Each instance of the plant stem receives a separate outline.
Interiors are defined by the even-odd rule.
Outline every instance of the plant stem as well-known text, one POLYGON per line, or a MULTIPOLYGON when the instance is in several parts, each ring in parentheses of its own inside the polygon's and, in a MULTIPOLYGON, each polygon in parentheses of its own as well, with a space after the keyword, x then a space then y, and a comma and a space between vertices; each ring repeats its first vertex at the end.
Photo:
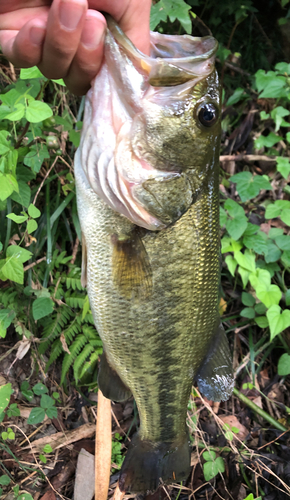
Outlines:
POLYGON ((237 397, 253 411, 257 414, 259 415, 272 425, 274 427, 283 432, 287 431, 288 429, 278 422, 267 413, 263 410, 257 405, 243 394, 238 391, 238 389, 234 388, 233 390, 233 394, 237 397))
MULTIPOLYGON (((4 252, 6 252, 7 247, 8 247, 11 234, 11 228, 12 220, 8 218, 7 217, 7 222, 6 237, 4 247, 4 252)), ((12 209, 11 200, 10 196, 7 200, 7 215, 11 213, 12 209)))

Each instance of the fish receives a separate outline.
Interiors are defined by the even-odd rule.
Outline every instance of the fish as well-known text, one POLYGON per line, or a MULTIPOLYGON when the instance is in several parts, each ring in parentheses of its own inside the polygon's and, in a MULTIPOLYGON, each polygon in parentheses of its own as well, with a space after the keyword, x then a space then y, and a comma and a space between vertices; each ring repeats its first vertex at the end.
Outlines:
POLYGON ((87 289, 95 325, 103 342, 98 379, 98 385, 104 396, 114 401, 123 401, 133 395, 140 415, 140 428, 132 439, 120 472, 119 487, 122 492, 141 493, 156 490, 161 482, 165 484, 186 479, 190 472, 190 443, 186 422, 188 402, 194 381, 207 399, 217 401, 226 400, 231 395, 234 383, 230 351, 219 313, 220 278, 219 189, 219 155, 221 128, 221 92, 214 61, 217 43, 212 36, 167 35, 151 32, 151 52, 148 56, 137 49, 111 17, 107 18, 103 65, 87 95, 81 140, 74 160, 78 212, 82 234, 82 283, 87 289))

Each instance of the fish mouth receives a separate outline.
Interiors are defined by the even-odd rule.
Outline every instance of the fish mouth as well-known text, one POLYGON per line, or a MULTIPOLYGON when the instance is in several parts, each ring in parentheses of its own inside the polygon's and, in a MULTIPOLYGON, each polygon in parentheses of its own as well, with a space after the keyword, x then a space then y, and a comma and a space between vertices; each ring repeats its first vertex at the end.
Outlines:
POLYGON ((150 57, 139 51, 120 29, 115 22, 110 16, 106 16, 109 30, 127 55, 140 69, 143 73, 147 74, 149 84, 156 87, 176 86, 193 79, 206 77, 214 71, 215 54, 218 48, 218 42, 213 36, 197 37, 189 35, 166 35, 155 32, 150 32, 150 57))

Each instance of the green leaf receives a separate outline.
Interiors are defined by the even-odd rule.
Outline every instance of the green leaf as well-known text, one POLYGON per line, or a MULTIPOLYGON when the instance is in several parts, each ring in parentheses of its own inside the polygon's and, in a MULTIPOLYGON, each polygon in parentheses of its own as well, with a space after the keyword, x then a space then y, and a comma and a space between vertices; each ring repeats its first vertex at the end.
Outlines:
POLYGON ((249 280, 250 272, 243 268, 244 267, 239 266, 238 268, 238 272, 242 278, 243 286, 245 289, 249 280))
POLYGON ((36 384, 35 384, 32 389, 34 393, 34 394, 39 396, 48 393, 48 390, 46 386, 40 382, 36 384))
POLYGON ((4 329, 7 329, 10 325, 16 316, 16 312, 10 309, 0 309, 0 323, 4 329))
POLYGON ((281 228, 271 228, 268 235, 270 237, 268 238, 274 239, 278 236, 282 235, 283 233, 283 229, 281 228))
POLYGON ((263 329, 268 327, 269 325, 269 324, 268 320, 266 316, 258 316, 260 317, 255 317, 255 321, 260 328, 264 328, 263 329))
POLYGON ((277 164, 277 169, 281 174, 284 178, 284 179, 288 179, 288 178, 290 171, 290 163, 289 158, 283 157, 278 157, 276 158, 277 164))
POLYGON ((18 191, 18 184, 16 179, 10 174, 5 174, 5 175, 0 172, 0 200, 5 201, 15 190, 18 191))
POLYGON ((282 254, 282 253, 276 245, 270 240, 266 240, 266 242, 268 250, 266 256, 265 254, 265 259, 266 263, 268 263, 275 262, 279 260, 282 254))
POLYGON ((226 104, 226 106, 231 106, 235 104, 240 101, 240 100, 248 97, 249 96, 245 93, 244 89, 239 87, 240 88, 235 89, 234 93, 230 96, 226 104))
POLYGON ((225 211, 221 206, 220 209, 220 224, 222 228, 226 223, 227 217, 227 215, 225 211))
POLYGON ((265 216, 266 219, 270 219, 275 218, 279 216, 281 212, 281 208, 274 203, 273 204, 269 204, 266 209, 265 216))
POLYGON ((278 106, 271 111, 271 116, 275 123, 275 132, 277 132, 281 126, 284 126, 289 127, 290 124, 288 123, 283 119, 284 117, 289 115, 290 113, 288 110, 281 106, 278 106))
POLYGON ((46 444, 43 448, 43 452, 46 453, 51 453, 53 451, 52 447, 48 444, 46 444))
POLYGON ((268 148, 272 147, 281 140, 282 140, 282 137, 278 136, 272 132, 271 132, 266 136, 260 135, 254 142, 255 148, 258 150, 262 148, 263 147, 268 147, 268 148))
POLYGON ((28 208, 28 212, 29 216, 33 218, 36 218, 40 217, 41 213, 40 210, 35 206, 36 205, 30 204, 28 208))
POLYGON ((43 422, 43 421, 45 417, 45 411, 43 408, 37 407, 32 409, 29 416, 27 420, 27 423, 31 425, 35 425, 40 423, 43 422))
POLYGON ((170 17, 170 21, 174 22, 176 18, 178 19, 184 28, 187 33, 191 33, 191 24, 190 17, 187 11, 191 8, 182 0, 161 0, 151 7, 150 25, 150 29, 154 30, 161 21, 166 22, 168 16, 170 17))
POLYGON ((35 67, 21 69, 20 72, 20 79, 24 80, 27 79, 41 78, 46 79, 40 71, 37 66, 33 66, 35 67))
POLYGON ((283 209, 280 216, 282 221, 289 226, 290 226, 290 209, 286 208, 284 209, 283 209))
POLYGON ((244 217, 245 215, 243 207, 241 207, 238 203, 233 200, 229 198, 228 198, 224 204, 224 208, 228 211, 229 215, 234 218, 239 217, 244 217))
POLYGON ((245 317, 249 319, 253 319, 255 316, 255 312, 253 308, 251 307, 246 307, 248 308, 244 308, 241 312, 240 315, 243 317, 245 317))
POLYGON ((286 250, 286 251, 290 249, 290 236, 288 235, 284 235, 284 234, 276 237, 275 241, 278 246, 281 250, 286 250))
POLYGON ((38 173, 41 167, 44 160, 45 159, 49 159, 50 157, 47 147, 43 144, 40 145, 42 146, 37 145, 33 145, 30 149, 29 153, 26 155, 23 161, 25 165, 26 165, 32 169, 34 173, 38 173))
POLYGON ((27 223, 27 230, 28 234, 30 234, 36 230, 38 226, 37 222, 34 219, 30 219, 27 223))
POLYGON ((47 461, 46 457, 42 454, 40 454, 39 457, 40 460, 45 464, 47 461))
MULTIPOLYGON (((275 78, 272 78, 267 84, 262 92, 259 96, 259 98, 276 98, 281 97, 281 91, 285 85, 285 78, 277 77, 275 74, 275 78)), ((268 72, 271 73, 273 72, 268 72)))
POLYGON ((210 461, 203 464, 203 468, 204 476, 206 481, 210 481, 213 478, 220 472, 224 472, 225 469, 224 464, 222 457, 218 457, 215 461, 210 461))
POLYGON ((216 453, 214 451, 210 450, 211 451, 205 451, 202 456, 203 456, 204 460, 207 461, 211 461, 215 460, 216 456, 216 453))
POLYGON ((53 301, 49 298, 43 297, 39 297, 33 302, 32 309, 33 316, 34 320, 38 320, 52 313, 53 309, 53 301))
POLYGON ((42 394, 40 404, 41 407, 46 409, 51 407, 55 405, 55 402, 53 398, 52 398, 47 394, 42 394))
POLYGON ((262 315, 264 315, 267 309, 265 305, 262 302, 258 302, 260 303, 256 304, 254 308, 257 314, 262 315))
POLYGON ((272 305, 268 310, 266 314, 269 322, 270 332, 271 336, 271 340, 273 340, 276 336, 277 335, 290 326, 290 309, 285 309, 281 314, 281 308, 277 305, 272 305))
POLYGON ((255 262, 255 255, 254 255, 247 250, 246 250, 244 254, 240 251, 234 252, 234 257, 240 266, 244 268, 246 270, 250 272, 255 272, 256 267, 255 262))
POLYGON ((0 130, 0 155, 3 155, 9 151, 11 147, 10 141, 7 140, 7 136, 9 135, 9 132, 5 130, 0 130))
POLYGON ((232 276, 236 275, 235 274, 235 272, 237 265, 237 261, 231 255, 227 255, 229 256, 226 256, 225 261, 232 276))
POLYGON ((57 408, 55 407, 50 407, 46 409, 46 414, 48 417, 49 418, 54 419, 52 418, 57 418, 57 408))
POLYGON ((278 374, 281 376, 286 376, 290 374, 290 355, 286 353, 285 353, 279 358, 278 365, 278 374))
POLYGON ((268 253, 268 248, 267 244, 262 235, 258 233, 258 234, 250 236, 245 236, 244 232, 243 239, 243 243, 248 249, 252 249, 259 255, 268 253))
POLYGON ((10 484, 11 480, 8 475, 1 475, 0 478, 0 485, 2 486, 6 486, 10 484))
POLYGON ((266 287, 263 285, 258 285, 256 289, 256 294, 258 299, 268 308, 272 306, 274 304, 279 304, 280 301, 282 297, 282 293, 280 289, 277 285, 272 284, 266 287))
POLYGON ((46 119, 52 116, 53 114, 52 110, 51 109, 48 104, 45 103, 38 100, 34 100, 30 101, 28 106, 26 109, 26 117, 29 122, 33 123, 37 123, 46 119))
POLYGON ((243 234, 247 226, 247 220, 245 216, 241 218, 228 219, 226 223, 226 228, 231 237, 235 240, 238 240, 243 234))
POLYGON ((18 183, 19 193, 15 191, 11 194, 11 199, 16 202, 25 207, 29 207, 28 206, 30 202, 31 194, 31 190, 27 183, 21 180, 18 180, 18 183))
POLYGON ((1 385, 0 388, 0 413, 2 413, 8 405, 10 401, 10 399, 12 392, 12 387, 11 383, 7 383, 9 384, 1 385))
POLYGON ((28 215, 26 214, 19 216, 13 213, 11 213, 7 215, 7 219, 8 218, 12 220, 16 223, 20 224, 24 222, 28 219, 28 215))
POLYGON ((289 306, 290 304, 290 289, 288 289, 285 294, 285 301, 287 306, 289 306))
POLYGON ((241 172, 237 174, 230 177, 230 181, 236 183, 236 187, 239 195, 242 201, 247 201, 245 200, 251 199, 257 196, 262 188, 268 190, 273 189, 270 183, 266 177, 259 175, 253 175, 249 172, 241 172))
POLYGON ((80 141, 80 131, 72 130, 69 133, 69 139, 77 149, 78 145, 79 147, 80 141))
POLYGON ((255 290, 259 285, 263 285, 266 289, 271 283, 271 276, 268 270, 257 268, 255 272, 251 273, 249 279, 252 286, 255 290))
POLYGON ((20 284, 23 284, 24 280, 24 274, 23 265, 18 258, 13 256, 14 257, 11 257, 7 258, 5 263, 1 269, 1 273, 5 278, 20 284))
POLYGON ((14 105, 12 111, 7 114, 6 113, 5 119, 7 119, 11 121, 18 121, 22 119, 24 117, 25 113, 25 107, 22 103, 18 103, 14 105))
POLYGON ((252 294, 246 292, 242 292, 242 302, 245 306, 249 306, 250 307, 254 306, 254 305, 256 301, 252 294))
POLYGON ((7 248, 6 257, 14 257, 20 261, 21 263, 25 263, 27 261, 31 258, 33 254, 29 251, 24 248, 20 247, 16 245, 12 245, 7 248))

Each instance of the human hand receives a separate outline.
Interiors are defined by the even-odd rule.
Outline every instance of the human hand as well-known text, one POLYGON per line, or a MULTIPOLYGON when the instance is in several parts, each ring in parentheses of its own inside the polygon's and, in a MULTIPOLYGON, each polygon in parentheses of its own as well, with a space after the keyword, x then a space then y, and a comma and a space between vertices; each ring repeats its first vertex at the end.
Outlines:
POLYGON ((105 17, 98 10, 106 12, 112 15, 122 29, 132 41, 142 52, 149 53, 149 21, 151 0, 42 0, 0 0, 0 44, 4 54, 16 67, 29 67, 37 65, 46 77, 55 79, 63 78, 69 90, 78 95, 86 93, 90 86, 90 82, 98 72, 102 61, 104 37, 106 25, 105 17))

